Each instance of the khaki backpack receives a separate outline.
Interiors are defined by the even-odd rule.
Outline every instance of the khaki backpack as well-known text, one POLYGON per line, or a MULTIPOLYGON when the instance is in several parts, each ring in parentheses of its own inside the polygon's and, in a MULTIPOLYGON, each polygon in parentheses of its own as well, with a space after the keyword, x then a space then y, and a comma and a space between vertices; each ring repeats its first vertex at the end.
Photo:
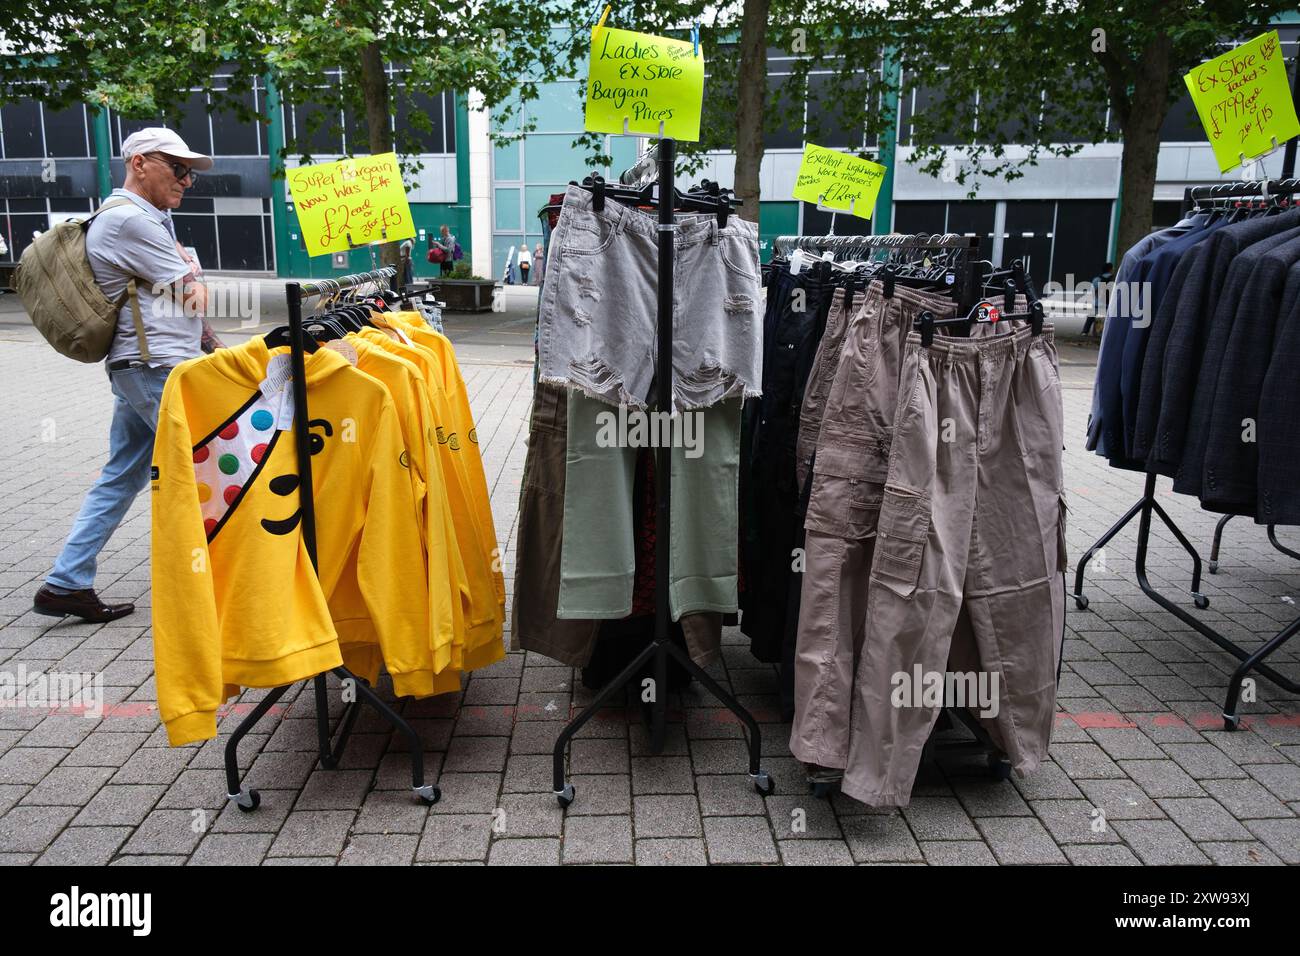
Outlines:
POLYGON ((129 279, 126 293, 115 302, 108 299, 95 280, 86 252, 86 235, 90 222, 105 210, 133 202, 126 198, 105 203, 85 220, 70 219, 57 224, 37 237, 23 253, 13 278, 13 284, 32 322, 54 349, 65 356, 87 363, 102 361, 111 348, 120 308, 129 297, 142 360, 147 362, 150 357, 134 277, 129 279))

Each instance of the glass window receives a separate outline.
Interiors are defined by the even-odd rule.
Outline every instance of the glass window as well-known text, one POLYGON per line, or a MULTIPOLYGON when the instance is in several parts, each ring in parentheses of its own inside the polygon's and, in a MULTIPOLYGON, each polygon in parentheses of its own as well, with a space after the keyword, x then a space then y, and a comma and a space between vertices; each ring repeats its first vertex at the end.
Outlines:
POLYGON ((495 146, 494 151, 493 175, 496 180, 507 180, 511 181, 521 179, 520 154, 520 142, 516 140, 508 143, 500 143, 495 146))
POLYGON ((616 180, 623 172, 636 164, 639 153, 639 139, 631 136, 613 135, 610 138, 610 154, 613 160, 611 174, 616 180))
POLYGON ((524 189, 524 207, 525 227, 529 229, 537 229, 539 223, 538 214, 541 209, 548 204, 552 195, 565 193, 566 185, 562 184, 544 185, 529 184, 524 189))
POLYGON ((520 195, 521 191, 517 188, 496 188, 494 195, 494 214, 495 230, 519 230, 523 228, 522 223, 520 205, 520 195))
POLYGON ((317 103, 305 102, 293 105, 293 118, 292 137, 296 151, 300 153, 310 152, 314 156, 320 155, 341 154, 343 150, 341 131, 342 116, 331 109, 324 109, 317 103))
POLYGON ((420 152, 441 153, 445 152, 445 131, 444 102, 442 96, 433 96, 420 92, 407 95, 405 85, 395 88, 396 128, 414 139, 420 152), (427 120, 429 127, 428 132, 417 127, 410 117, 413 113, 427 120))
POLYGON ((1053 281, 1064 283, 1068 274, 1073 274, 1076 282, 1087 281, 1101 273, 1109 252, 1111 217, 1113 200, 1062 200, 1057 203, 1057 219, 1051 272, 1053 281))
MULTIPOLYGON (((211 113, 214 155, 229 156, 261 155, 259 125, 256 121, 240 121, 235 112, 227 110, 211 113)), ((248 109, 253 110, 256 105, 253 92, 249 91, 241 95, 240 99, 248 109)))
POLYGON ((47 106, 43 107, 46 155, 50 157, 73 157, 82 158, 92 156, 93 152, 88 136, 86 110, 83 104, 77 104, 65 110, 53 110, 47 106))
POLYGON ((24 250, 33 242, 33 234, 38 231, 43 232, 50 226, 48 216, 45 212, 16 214, 16 202, 10 199, 10 214, 9 218, 10 232, 8 242, 12 261, 19 261, 24 250))
POLYGON ((198 215, 184 214, 177 211, 172 214, 177 236, 182 245, 194 247, 200 263, 206 269, 216 270, 220 268, 218 253, 216 226, 216 217, 211 215, 198 215))
POLYGON ((207 155, 212 155, 212 144, 207 112, 207 97, 203 91, 191 93, 182 106, 179 124, 170 124, 192 150, 207 155))
POLYGON ((1008 266, 1018 259, 1024 263, 1027 273, 1040 290, 1048 278, 1053 248, 1053 229, 1056 204, 1052 201, 1007 201, 1006 207, 1002 265, 1008 266))
POLYGON ((224 270, 261 271, 267 269, 262 242, 262 216, 223 215, 217 217, 219 237, 220 268, 224 270))
POLYGON ((935 202, 924 202, 908 201, 894 203, 894 212, 893 231, 908 234, 924 233, 929 234, 942 234, 947 231, 946 224, 947 204, 941 201, 935 202))
POLYGON ((538 132, 581 132, 584 127, 583 105, 587 84, 576 82, 550 82, 539 85, 537 99, 528 104, 527 109, 531 118, 535 119, 538 132))
POLYGON ((961 201, 947 203, 947 232, 963 235, 972 234, 980 239, 980 258, 991 259, 992 253, 992 235, 996 212, 996 201, 961 201))
POLYGON ((443 152, 452 154, 456 152, 455 117, 456 117, 455 94, 451 91, 446 91, 442 94, 444 122, 444 141, 443 152))
MULTIPOLYGON (((856 106, 865 103, 869 94, 867 76, 861 73, 848 78, 830 73, 810 74, 807 118, 808 140, 822 146, 855 149, 864 146, 864 133, 861 122, 851 125, 836 104, 852 102, 856 106)), ((865 138, 865 145, 875 148, 877 137, 865 138)))
POLYGON ((525 155, 525 178, 530 181, 551 182, 568 182, 571 178, 580 181, 591 170, 585 165, 586 151, 575 149, 573 145, 574 134, 561 134, 529 134, 526 139, 525 155))
POLYGON ((804 144, 803 116, 805 99, 801 90, 794 85, 796 81, 790 76, 769 75, 768 81, 769 85, 768 95, 769 113, 779 125, 773 129, 764 129, 764 149, 801 148, 804 144))
POLYGON ((0 122, 3 126, 4 144, 4 154, 6 158, 44 158, 46 154, 43 147, 41 135, 41 114, 39 101, 33 99, 17 101, 0 107, 0 122))
POLYGON ((1159 133, 1160 142, 1193 142, 1198 143, 1207 141, 1205 131, 1189 95, 1184 91, 1177 101, 1169 108, 1159 133))

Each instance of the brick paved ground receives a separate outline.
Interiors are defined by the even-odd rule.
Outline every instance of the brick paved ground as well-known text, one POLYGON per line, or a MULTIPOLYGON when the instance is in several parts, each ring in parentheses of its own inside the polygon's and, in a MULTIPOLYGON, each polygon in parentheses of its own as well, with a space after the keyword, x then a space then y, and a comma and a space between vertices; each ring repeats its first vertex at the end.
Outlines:
MULTIPOLYGON (((0 327, 0 376, 5 398, 0 438, 0 671, 103 671, 108 711, 100 720, 25 710, 0 710, 0 863, 598 863, 1300 863, 1300 706, 1262 679, 1242 732, 1224 733, 1218 713, 1232 659, 1143 597, 1132 576, 1136 524, 1114 541, 1089 579, 1090 611, 1070 610, 1053 759, 1028 779, 996 784, 975 760, 954 755, 922 770, 911 806, 901 812, 875 813, 847 799, 821 802, 806 795, 775 705, 776 673, 751 659, 744 637, 733 631, 715 673, 763 721, 765 768, 777 779, 777 795, 764 802, 748 784, 740 727, 698 690, 676 698, 664 754, 649 756, 634 708, 593 722, 572 747, 571 770, 579 800, 563 815, 550 794, 548 752, 567 712, 591 699, 571 669, 532 654, 517 654, 471 677, 462 695, 402 706, 424 742, 427 767, 437 774, 445 798, 431 810, 409 800, 406 745, 365 715, 339 770, 316 769, 311 694, 291 691, 240 749, 247 782, 262 793, 261 810, 247 815, 226 804, 221 755, 225 737, 259 694, 246 692, 221 725, 222 737, 201 746, 170 750, 156 717, 149 627, 148 498, 143 495, 103 556, 98 586, 109 598, 136 600, 137 614, 106 626, 53 621, 30 613, 30 602, 105 454, 110 400, 102 369, 68 363, 13 323, 0 327)), ((481 360, 527 350, 526 326, 505 331, 514 345, 466 349, 465 366, 491 486, 498 536, 508 546, 507 581, 512 577, 515 510, 524 456, 531 375, 520 362, 481 360)), ((1220 573, 1202 586, 1213 605, 1199 617, 1253 647, 1300 611, 1300 565, 1274 550, 1250 521, 1229 524, 1220 573)), ((1071 552, 1074 558, 1136 499, 1141 481, 1080 450, 1092 382, 1085 350, 1065 369, 1071 552)), ((1172 592, 1187 586, 1190 566, 1166 534, 1155 539, 1148 564, 1153 585, 1172 592)), ((1166 489, 1160 499, 1205 554, 1214 520, 1166 489)), ((1299 641, 1275 656, 1280 668, 1300 677, 1299 641)))

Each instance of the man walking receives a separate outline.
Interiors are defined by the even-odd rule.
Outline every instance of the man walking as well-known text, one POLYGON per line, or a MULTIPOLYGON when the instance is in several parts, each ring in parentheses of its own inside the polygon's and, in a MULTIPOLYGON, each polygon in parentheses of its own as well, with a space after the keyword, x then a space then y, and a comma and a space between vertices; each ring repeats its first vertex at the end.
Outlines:
POLYGON ((106 604, 93 589, 97 557, 141 490, 147 486, 162 389, 172 367, 219 345, 206 322, 207 294, 198 265, 178 242, 169 210, 177 208, 198 170, 211 170, 213 159, 191 151, 177 133, 160 127, 135 132, 121 144, 126 171, 125 183, 104 202, 117 204, 94 218, 86 232, 86 253, 97 284, 112 302, 122 297, 134 280, 144 341, 137 333, 137 317, 129 296, 122 306, 106 366, 115 401, 109 439, 109 459, 85 498, 69 536, 45 582, 35 595, 34 611, 51 616, 74 616, 100 624, 134 612, 134 604, 106 604))

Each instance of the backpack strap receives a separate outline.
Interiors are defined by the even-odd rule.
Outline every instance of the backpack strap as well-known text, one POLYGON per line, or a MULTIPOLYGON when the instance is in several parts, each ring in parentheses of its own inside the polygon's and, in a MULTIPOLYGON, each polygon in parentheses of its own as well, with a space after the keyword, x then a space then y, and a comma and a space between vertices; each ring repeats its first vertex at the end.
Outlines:
POLYGON ((125 198, 119 198, 104 203, 96 210, 92 214, 79 222, 83 231, 87 230, 91 221, 104 211, 127 204, 134 205, 132 200, 125 198))
POLYGON ((147 363, 151 357, 143 324, 135 276, 128 279, 127 294, 130 300, 134 325, 142 361, 147 363))

